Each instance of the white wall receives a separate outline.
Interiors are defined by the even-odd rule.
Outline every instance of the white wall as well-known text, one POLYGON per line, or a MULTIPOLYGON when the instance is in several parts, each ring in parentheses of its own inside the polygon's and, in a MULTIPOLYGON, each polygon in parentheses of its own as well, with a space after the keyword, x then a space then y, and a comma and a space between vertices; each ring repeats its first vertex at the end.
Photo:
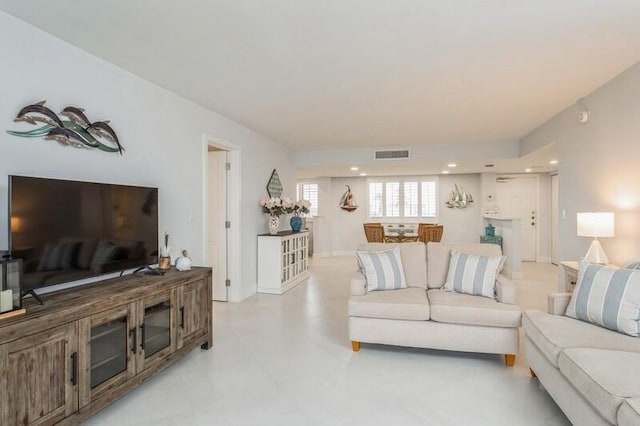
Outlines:
POLYGON ((587 124, 579 124, 576 118, 579 108, 574 105, 542 125, 521 141, 521 151, 528 151, 555 141, 558 147, 559 209, 566 211, 566 220, 560 220, 559 239, 559 260, 571 260, 584 256, 590 243, 588 238, 576 236, 576 213, 587 211, 614 211, 616 215, 616 237, 601 239, 602 244, 612 262, 621 264, 628 260, 640 258, 640 169, 639 165, 640 157, 640 63, 632 67, 586 97, 584 102, 592 114, 587 124))
POLYGON ((444 225, 444 229, 442 241, 448 243, 479 242, 480 235, 482 235, 482 203, 481 180, 479 174, 459 174, 455 175, 441 175, 439 179, 438 223, 444 225), (445 203, 448 199, 451 192, 455 187, 455 183, 460 188, 471 194, 474 200, 467 208, 458 209, 446 207, 445 203))
POLYGON ((3 57, 0 69, 0 130, 0 250, 7 247, 7 174, 17 174, 159 187, 159 233, 170 232, 174 249, 188 248, 196 264, 204 264, 204 227, 203 184, 204 168, 203 133, 233 143, 242 149, 242 215, 240 219, 243 267, 241 279, 230 289, 231 300, 240 300, 256 291, 256 234, 266 231, 266 221, 258 206, 258 200, 266 195, 265 186, 273 168, 277 168, 287 193, 294 194, 294 171, 290 162, 291 154, 287 149, 240 125, 114 66, 0 11, 0 51, 3 57), (12 121, 22 106, 47 99, 47 106, 57 111, 68 105, 83 107, 91 120, 110 120, 126 150, 123 156, 96 151, 65 148, 52 141, 20 138, 5 134, 6 129, 25 129, 27 125, 12 121))
POLYGON ((365 178, 356 177, 358 178, 331 178, 331 188, 330 221, 332 225, 332 255, 349 255, 354 252, 360 244, 366 243, 366 238, 364 233, 363 224, 368 221, 367 194, 367 182, 365 178), (344 210, 339 207, 339 202, 343 193, 347 190, 346 185, 349 185, 356 201, 359 206, 357 210, 349 212, 344 210))

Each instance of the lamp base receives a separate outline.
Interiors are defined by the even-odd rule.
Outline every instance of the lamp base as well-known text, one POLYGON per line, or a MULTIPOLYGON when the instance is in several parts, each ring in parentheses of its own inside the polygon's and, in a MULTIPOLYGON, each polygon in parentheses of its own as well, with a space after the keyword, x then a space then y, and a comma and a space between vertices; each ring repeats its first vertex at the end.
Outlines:
POLYGON ((604 251, 598 239, 594 239, 591 244, 588 251, 585 256, 585 260, 591 263, 600 264, 606 264, 610 262, 604 251))

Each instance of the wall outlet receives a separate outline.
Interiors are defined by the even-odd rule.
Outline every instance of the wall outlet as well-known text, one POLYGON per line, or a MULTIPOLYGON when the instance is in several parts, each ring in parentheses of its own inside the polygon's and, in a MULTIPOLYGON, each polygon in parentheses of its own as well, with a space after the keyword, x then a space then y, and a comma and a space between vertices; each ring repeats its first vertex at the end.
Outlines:
POLYGON ((566 211, 567 210, 563 209, 561 211, 561 220, 566 220, 566 211))

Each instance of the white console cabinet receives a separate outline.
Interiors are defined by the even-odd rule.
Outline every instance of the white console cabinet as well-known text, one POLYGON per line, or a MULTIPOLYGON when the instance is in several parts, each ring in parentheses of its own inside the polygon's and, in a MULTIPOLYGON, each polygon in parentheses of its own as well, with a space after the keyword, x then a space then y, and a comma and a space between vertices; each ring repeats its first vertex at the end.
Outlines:
POLYGON ((258 284, 257 291, 261 293, 282 294, 308 278, 309 274, 308 267, 309 231, 303 231, 295 233, 290 231, 284 231, 275 235, 265 234, 258 235, 258 284))

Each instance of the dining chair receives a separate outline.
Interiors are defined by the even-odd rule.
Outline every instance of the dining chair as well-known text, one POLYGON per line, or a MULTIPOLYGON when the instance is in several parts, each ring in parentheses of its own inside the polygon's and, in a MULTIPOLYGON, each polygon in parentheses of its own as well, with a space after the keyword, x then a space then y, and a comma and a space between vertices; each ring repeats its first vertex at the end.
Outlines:
POLYGON ((380 223, 363 223, 364 230, 367 242, 385 242, 383 225, 380 223))
POLYGON ((424 223, 420 223, 418 227, 418 241, 425 243, 431 241, 436 242, 440 242, 442 238, 443 232, 443 225, 430 224, 424 223))

